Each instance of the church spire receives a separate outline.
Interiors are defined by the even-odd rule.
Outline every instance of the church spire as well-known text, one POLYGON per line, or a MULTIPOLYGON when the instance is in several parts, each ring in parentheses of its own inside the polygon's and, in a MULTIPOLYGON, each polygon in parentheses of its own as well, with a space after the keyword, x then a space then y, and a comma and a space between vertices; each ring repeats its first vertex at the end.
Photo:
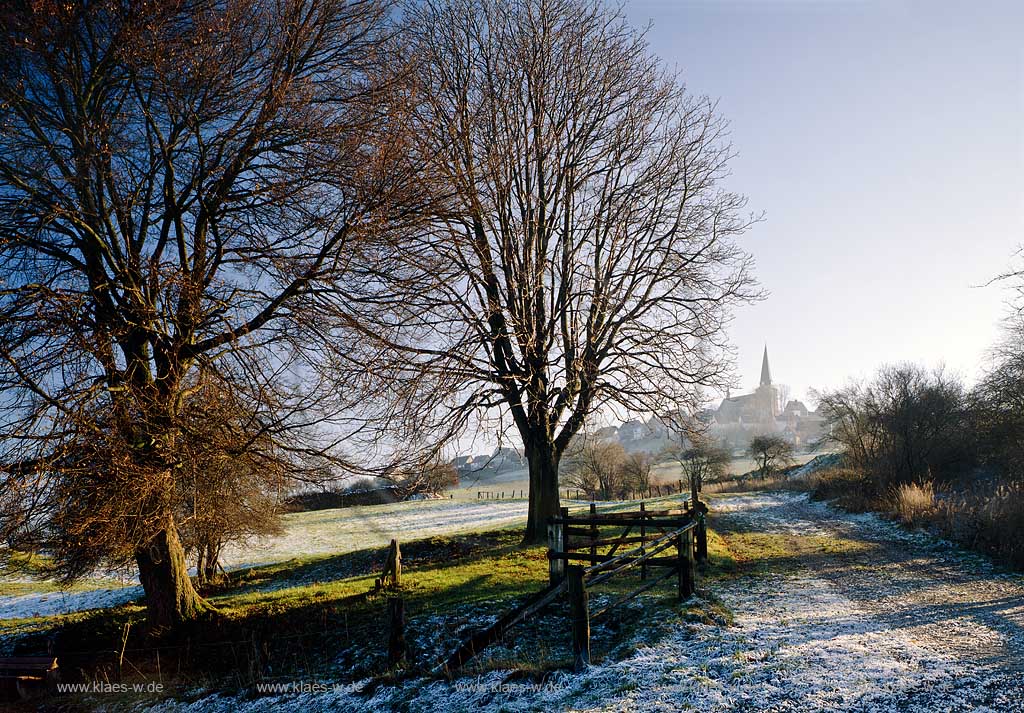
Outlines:
POLYGON ((769 386, 772 384, 768 358, 767 347, 765 344, 762 365, 760 383, 761 386, 769 386))

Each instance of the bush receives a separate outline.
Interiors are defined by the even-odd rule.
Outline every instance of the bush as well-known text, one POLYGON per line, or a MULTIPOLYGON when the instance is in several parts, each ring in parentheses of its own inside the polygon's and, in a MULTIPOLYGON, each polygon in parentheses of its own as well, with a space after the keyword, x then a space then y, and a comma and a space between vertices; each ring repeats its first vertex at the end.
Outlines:
POLYGON ((812 473, 803 479, 810 491, 812 499, 833 501, 841 507, 854 512, 863 512, 879 508, 878 494, 873 480, 863 471, 853 468, 831 468, 812 473))

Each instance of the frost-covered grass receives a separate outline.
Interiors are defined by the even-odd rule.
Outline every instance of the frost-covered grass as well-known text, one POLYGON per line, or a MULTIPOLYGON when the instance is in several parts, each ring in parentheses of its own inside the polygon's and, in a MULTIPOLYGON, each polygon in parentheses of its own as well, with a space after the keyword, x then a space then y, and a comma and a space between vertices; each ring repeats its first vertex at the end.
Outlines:
MULTIPOLYGON (((0 628, 15 636, 22 650, 41 649, 56 629, 58 655, 69 669, 82 665, 90 676, 103 680, 121 675, 144 682, 159 670, 171 694, 180 695, 198 687, 204 691, 245 688, 256 682, 305 678, 350 683, 365 679, 386 680, 395 674, 385 664, 388 594, 372 591, 386 554, 383 546, 333 555, 312 555, 231 570, 229 580, 207 594, 219 615, 172 640, 159 642, 162 660, 157 658, 152 641, 144 639, 144 611, 140 605, 7 622, 0 628), (124 645, 128 664, 119 668, 112 657, 86 655, 90 651, 118 652, 124 645)), ((548 565, 545 547, 520 547, 521 530, 505 528, 491 531, 402 541, 403 581, 400 593, 405 602, 409 656, 404 675, 421 674, 433 668, 467 636, 547 585, 548 565)), ((728 622, 729 612, 713 599, 680 606, 676 602, 673 578, 593 626, 594 660, 617 659, 630 654, 640 641, 655 640, 685 619, 728 622)), ((565 606, 553 606, 534 621, 518 626, 511 637, 487 649, 466 668, 483 676, 492 670, 516 670, 527 676, 543 676, 572 664, 570 633, 565 606)), ((597 607, 639 584, 633 575, 592 591, 592 606, 597 607)), ((711 535, 712 572, 733 564, 720 540, 711 535)))
POLYGON ((777 711, 870 711, 880 713, 946 711, 1020 711, 1024 690, 1018 674, 1024 623, 1024 581, 992 571, 985 563, 920 533, 909 533, 872 515, 840 513, 791 492, 717 497, 712 565, 701 583, 704 593, 711 592, 736 614, 733 626, 659 606, 642 608, 647 628, 628 633, 616 651, 578 675, 566 669, 517 670, 496 666, 468 672, 451 682, 421 677, 380 682, 358 681, 355 687, 316 693, 197 696, 154 704, 151 713, 259 713, 283 710, 324 711, 458 711, 479 709, 505 711, 777 711), (1018 664, 994 663, 997 653, 1018 664))
MULTIPOLYGON (((518 526, 525 522, 527 505, 525 501, 476 502, 436 500, 286 514, 284 535, 232 546, 224 554, 223 562, 229 570, 296 559, 349 553, 368 548, 386 546, 393 537, 403 542, 438 535, 518 526)), ((46 577, 45 567, 18 562, 19 568, 13 573, 0 573, 0 620, 23 619, 113 606, 139 598, 141 592, 134 577, 118 580, 107 577, 83 580, 66 589, 46 577)))

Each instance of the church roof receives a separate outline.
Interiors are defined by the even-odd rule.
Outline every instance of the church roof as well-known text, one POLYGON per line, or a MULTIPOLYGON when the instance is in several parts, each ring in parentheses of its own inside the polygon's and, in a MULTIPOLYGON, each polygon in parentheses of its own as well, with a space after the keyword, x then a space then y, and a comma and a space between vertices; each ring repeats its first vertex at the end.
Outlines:
POLYGON ((767 348, 765 345, 764 351, 761 372, 760 384, 763 386, 771 385, 771 377, 768 358, 767 348))

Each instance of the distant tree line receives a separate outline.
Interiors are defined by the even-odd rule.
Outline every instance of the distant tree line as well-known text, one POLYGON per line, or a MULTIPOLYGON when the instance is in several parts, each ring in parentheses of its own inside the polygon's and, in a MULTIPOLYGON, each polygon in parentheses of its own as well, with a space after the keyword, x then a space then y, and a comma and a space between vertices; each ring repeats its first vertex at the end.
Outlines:
POLYGON ((828 440, 842 447, 849 462, 869 478, 864 486, 878 491, 900 484, 924 480, 954 482, 972 474, 1024 483, 1024 269, 1012 265, 992 282, 1008 285, 1017 298, 1011 312, 1004 320, 1000 340, 990 349, 987 366, 973 388, 968 388, 961 379, 940 368, 930 371, 913 364, 882 366, 871 380, 820 394, 820 410, 828 416, 828 440))

